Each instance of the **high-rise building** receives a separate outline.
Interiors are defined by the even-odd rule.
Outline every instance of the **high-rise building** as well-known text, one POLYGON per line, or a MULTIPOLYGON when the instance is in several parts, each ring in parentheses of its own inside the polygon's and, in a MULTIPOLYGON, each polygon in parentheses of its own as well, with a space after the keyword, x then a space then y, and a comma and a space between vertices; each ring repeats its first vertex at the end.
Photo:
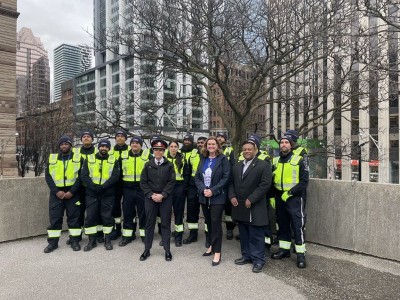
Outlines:
POLYGON ((90 69, 92 56, 90 47, 82 45, 75 46, 74 45, 63 44, 54 49, 54 87, 53 91, 54 95, 54 101, 59 101, 61 98, 61 83, 67 80, 72 78, 76 75, 89 69, 90 69))
POLYGON ((48 54, 43 45, 39 37, 35 37, 31 29, 23 27, 18 33, 17 38, 17 66, 16 70, 17 78, 16 82, 17 88, 17 114, 21 114, 22 112, 48 104, 50 101, 50 72, 48 54))
POLYGON ((96 122, 102 129, 116 122, 133 131, 144 133, 157 131, 177 137, 182 137, 185 131, 200 132, 204 135, 208 132, 208 103, 203 100, 204 94, 202 87, 194 85, 190 76, 164 69, 152 61, 147 61, 129 56, 129 52, 125 45, 118 45, 118 39, 108 36, 112 32, 117 32, 117 26, 125 27, 132 16, 128 16, 130 2, 125 0, 94 0, 94 30, 95 68, 76 76, 74 83, 74 106, 77 117, 96 122))
POLYGON ((0 178, 7 177, 12 177, 17 175, 17 163, 15 154, 16 144, 16 118, 15 120, 16 109, 16 33, 17 19, 19 15, 17 11, 17 0, 2 0, 0 3, 0 26, 1 30, 0 39, 0 123, 0 178))

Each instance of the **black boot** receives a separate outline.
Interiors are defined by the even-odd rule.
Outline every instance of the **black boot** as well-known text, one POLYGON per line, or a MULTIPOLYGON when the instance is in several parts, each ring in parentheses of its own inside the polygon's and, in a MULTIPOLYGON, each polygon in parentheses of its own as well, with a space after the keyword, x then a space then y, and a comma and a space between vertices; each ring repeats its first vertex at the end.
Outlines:
POLYGON ((228 240, 232 240, 233 238, 233 230, 232 229, 228 229, 226 233, 226 237, 228 240))
POLYGON ((105 241, 104 245, 107 251, 108 250, 112 250, 113 248, 111 241, 111 239, 110 235, 105 235, 105 241))
POLYGON ((274 252, 271 256, 272 259, 279 259, 286 258, 290 257, 291 253, 290 255, 290 250, 287 250, 279 249, 279 251, 275 253, 274 252))
POLYGON ((89 240, 88 244, 84 247, 84 251, 90 251, 94 248, 97 247, 96 236, 94 233, 93 235, 89 235, 89 240))
POLYGON ((56 249, 58 248, 58 240, 60 239, 56 238, 54 238, 50 239, 49 237, 48 242, 48 246, 44 249, 44 253, 50 253, 56 249))
POLYGON ((97 243, 104 243, 104 235, 103 231, 97 231, 96 238, 97 243))
POLYGON ((197 242, 198 236, 198 231, 196 230, 190 230, 190 232, 189 237, 183 240, 183 244, 189 244, 193 242, 197 242))
POLYGON ((70 245, 74 252, 75 251, 80 251, 81 249, 81 247, 79 241, 79 237, 72 237, 70 238, 71 242, 70 245))
POLYGON ((119 239, 117 238, 121 237, 122 233, 122 227, 120 223, 118 224, 119 223, 115 224, 115 227, 113 231, 110 235, 111 239, 114 240, 119 239))
POLYGON ((265 252, 267 256, 269 256, 271 249, 271 244, 269 244, 265 243, 265 252))
POLYGON ((130 237, 128 237, 122 236, 122 238, 120 242, 119 241, 119 246, 125 246, 131 242, 132 242, 133 239, 130 237))
POLYGON ((297 256, 297 267, 300 268, 306 268, 306 259, 304 253, 298 253, 297 256))
POLYGON ((183 232, 175 232, 175 246, 177 247, 181 247, 182 245, 182 240, 183 232))

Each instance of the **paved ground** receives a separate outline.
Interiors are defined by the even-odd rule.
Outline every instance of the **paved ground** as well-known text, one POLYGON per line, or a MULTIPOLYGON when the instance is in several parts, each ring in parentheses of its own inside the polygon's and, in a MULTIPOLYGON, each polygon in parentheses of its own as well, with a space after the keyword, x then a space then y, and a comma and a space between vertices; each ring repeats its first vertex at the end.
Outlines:
MULTIPOLYGON (((359 299, 400 299, 400 263, 352 253, 311 244, 307 246, 308 269, 300 270, 295 265, 295 257, 281 261, 268 260, 266 268, 263 273, 255 274, 251 272, 251 265, 239 266, 234 265, 233 260, 239 257, 239 242, 224 240, 221 265, 215 267, 211 267, 211 257, 201 257, 204 250, 204 234, 197 243, 178 248, 172 247, 173 260, 169 262, 164 261, 164 252, 158 244, 160 239, 157 234, 149 259, 144 262, 139 261, 139 257, 143 250, 143 244, 137 240, 125 247, 120 247, 114 241, 114 251, 106 251, 102 245, 89 252, 73 252, 65 243, 67 236, 63 235, 60 241, 60 248, 50 254, 44 254, 43 250, 47 243, 44 236, 0 244, 0 299, 175 299, 359 299)), ((86 237, 82 244, 87 242, 86 237)))

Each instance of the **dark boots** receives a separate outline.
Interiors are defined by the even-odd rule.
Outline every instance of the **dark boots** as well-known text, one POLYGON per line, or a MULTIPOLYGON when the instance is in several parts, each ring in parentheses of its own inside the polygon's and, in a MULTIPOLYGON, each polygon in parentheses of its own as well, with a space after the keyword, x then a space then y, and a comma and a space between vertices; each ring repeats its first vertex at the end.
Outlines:
POLYGON ((133 238, 131 237, 122 236, 122 238, 120 242, 119 241, 119 246, 125 246, 131 242, 132 242, 133 238))
POLYGON ((190 232, 189 237, 183 240, 183 244, 189 244, 193 242, 197 242, 198 236, 198 230, 190 230, 190 232))
POLYGON ((176 247, 180 247, 182 246, 182 242, 183 232, 175 232, 175 245, 176 247))
POLYGON ((233 234, 233 230, 231 229, 227 229, 226 233, 226 237, 228 240, 232 240, 234 236, 233 234))
POLYGON ((115 227, 111 234, 110 233, 111 240, 115 240, 119 238, 120 236, 121 238, 122 232, 122 227, 120 223, 118 224, 119 223, 115 224, 115 227))
POLYGON ((279 251, 275 253, 274 252, 271 256, 272 259, 281 259, 290 257, 291 253, 290 255, 290 250, 287 250, 279 249, 279 251))
POLYGON ((44 249, 44 253, 50 253, 56 249, 58 248, 58 240, 60 239, 56 238, 49 238, 48 241, 48 246, 44 249))
POLYGON ((110 235, 105 235, 105 240, 104 245, 107 251, 108 250, 112 250, 113 248, 111 241, 111 239, 112 239, 110 235))
POLYGON ((97 243, 104 243, 104 235, 103 231, 97 231, 96 238, 97 243))
POLYGON ((298 253, 297 256, 297 267, 300 268, 306 268, 306 261, 305 254, 303 253, 298 253))
POLYGON ((96 237, 96 235, 89 235, 89 240, 88 244, 84 247, 84 251, 90 251, 97 246, 96 237))
POLYGON ((70 245, 74 252, 75 251, 80 251, 81 249, 81 247, 79 241, 79 237, 70 237, 70 241, 71 241, 70 245))

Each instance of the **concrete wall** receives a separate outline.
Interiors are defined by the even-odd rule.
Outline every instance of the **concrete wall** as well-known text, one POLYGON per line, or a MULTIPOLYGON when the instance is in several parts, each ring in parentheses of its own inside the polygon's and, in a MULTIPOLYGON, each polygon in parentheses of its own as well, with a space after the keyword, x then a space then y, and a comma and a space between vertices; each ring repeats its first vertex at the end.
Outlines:
POLYGON ((307 199, 307 211, 308 215, 306 240, 313 242, 381 257, 400 261, 400 186, 398 185, 341 181, 312 179, 310 182, 307 199))
POLYGON ((48 206, 49 190, 43 176, 38 178, 28 178, 6 179, 0 180, 0 242, 39 235, 46 234, 49 221, 48 212, 48 206))
MULTIPOLYGON (((310 179, 307 203, 307 241, 368 254, 384 258, 400 261, 400 185, 353 182, 317 179, 310 179)), ((48 223, 48 195, 49 191, 43 178, 0 179, 0 242, 45 234, 48 223)))

